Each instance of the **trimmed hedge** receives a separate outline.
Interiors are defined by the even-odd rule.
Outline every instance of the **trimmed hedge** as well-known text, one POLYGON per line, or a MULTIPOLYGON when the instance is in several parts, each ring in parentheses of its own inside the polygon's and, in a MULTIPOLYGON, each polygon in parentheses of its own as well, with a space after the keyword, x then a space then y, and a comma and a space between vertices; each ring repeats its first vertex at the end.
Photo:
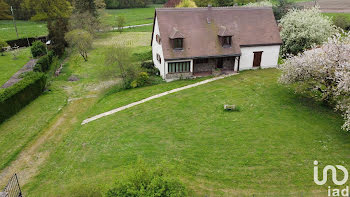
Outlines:
POLYGON ((0 123, 11 117, 11 116, 15 114, 37 97, 42 93, 46 85, 46 78, 45 74, 36 72, 33 72, 26 74, 22 80, 10 87, 4 89, 0 89, 0 123))
POLYGON ((47 51, 46 50, 46 46, 43 42, 39 41, 34 41, 36 42, 32 43, 31 50, 31 54, 32 52, 33 57, 37 57, 45 55, 47 51))
POLYGON ((47 55, 42 56, 37 62, 33 69, 36 72, 47 72, 50 68, 50 64, 51 66, 54 57, 54 53, 53 51, 49 51, 47 55))

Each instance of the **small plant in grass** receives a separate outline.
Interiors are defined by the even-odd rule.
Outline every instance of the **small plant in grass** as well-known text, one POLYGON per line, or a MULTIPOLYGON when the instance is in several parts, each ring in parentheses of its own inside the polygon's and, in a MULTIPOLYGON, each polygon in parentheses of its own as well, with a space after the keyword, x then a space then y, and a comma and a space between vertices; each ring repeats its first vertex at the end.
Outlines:
POLYGON ((118 178, 114 186, 108 190, 106 197, 122 197, 126 196, 143 197, 152 197, 157 196, 168 197, 172 196, 177 197, 188 196, 188 192, 184 184, 177 179, 169 175, 169 171, 165 167, 161 167, 151 168, 146 165, 142 162, 138 162, 134 169, 124 177, 118 177, 118 178))
POLYGON ((5 49, 3 49, 9 45, 4 41, 5 40, 0 39, 0 48, 1 56, 4 56, 4 53, 5 49))
POLYGON ((122 32, 125 25, 125 17, 121 15, 117 16, 117 31, 121 33, 122 32))
POLYGON ((34 41, 36 42, 32 43, 31 50, 32 55, 34 58, 42 56, 46 54, 46 46, 43 42, 39 41, 34 41))
POLYGON ((16 60, 17 60, 19 51, 19 46, 15 45, 12 49, 11 54, 13 55, 13 59, 16 60))

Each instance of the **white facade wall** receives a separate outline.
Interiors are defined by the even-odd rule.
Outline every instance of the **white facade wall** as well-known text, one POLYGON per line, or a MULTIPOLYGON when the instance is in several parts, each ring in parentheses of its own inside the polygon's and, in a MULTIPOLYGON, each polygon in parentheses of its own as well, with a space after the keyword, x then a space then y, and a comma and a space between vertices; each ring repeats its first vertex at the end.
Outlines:
POLYGON ((245 47, 241 47, 241 52, 242 54, 240 60, 240 71, 242 70, 253 69, 254 53, 255 52, 263 51, 261 59, 261 68, 266 68, 277 67, 280 49, 280 45, 273 45, 271 46, 263 46, 245 47))
POLYGON ((158 43, 156 40, 156 35, 159 35, 161 39, 161 43, 163 39, 160 34, 157 17, 156 16, 155 22, 153 38, 152 43, 152 53, 154 65, 159 69, 160 73, 160 74, 164 79, 166 74, 165 71, 165 64, 163 52, 161 44, 162 43, 158 44, 158 43), (157 54, 159 54, 161 58, 161 64, 157 59, 157 54))

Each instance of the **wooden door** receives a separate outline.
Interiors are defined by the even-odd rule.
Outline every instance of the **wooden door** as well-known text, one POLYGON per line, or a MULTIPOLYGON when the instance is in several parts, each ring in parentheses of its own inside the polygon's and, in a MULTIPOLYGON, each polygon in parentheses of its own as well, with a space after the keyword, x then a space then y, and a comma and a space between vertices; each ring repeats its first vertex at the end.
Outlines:
POLYGON ((261 66, 261 62, 262 52, 254 52, 254 54, 253 67, 260 67, 261 66))

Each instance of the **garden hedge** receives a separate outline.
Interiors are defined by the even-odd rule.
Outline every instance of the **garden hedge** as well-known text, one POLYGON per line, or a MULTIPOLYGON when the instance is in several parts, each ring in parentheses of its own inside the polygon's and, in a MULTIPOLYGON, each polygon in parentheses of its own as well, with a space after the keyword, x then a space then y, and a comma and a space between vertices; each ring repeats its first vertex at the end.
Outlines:
POLYGON ((0 89, 0 123, 11 117, 11 116, 15 114, 37 97, 42 93, 46 85, 46 75, 42 73, 34 72, 26 74, 22 80, 10 87, 4 89, 0 89))
POLYGON ((54 56, 54 55, 53 51, 49 51, 47 55, 42 56, 37 62, 33 69, 36 72, 47 72, 50 68, 50 64, 51 66, 54 56))

